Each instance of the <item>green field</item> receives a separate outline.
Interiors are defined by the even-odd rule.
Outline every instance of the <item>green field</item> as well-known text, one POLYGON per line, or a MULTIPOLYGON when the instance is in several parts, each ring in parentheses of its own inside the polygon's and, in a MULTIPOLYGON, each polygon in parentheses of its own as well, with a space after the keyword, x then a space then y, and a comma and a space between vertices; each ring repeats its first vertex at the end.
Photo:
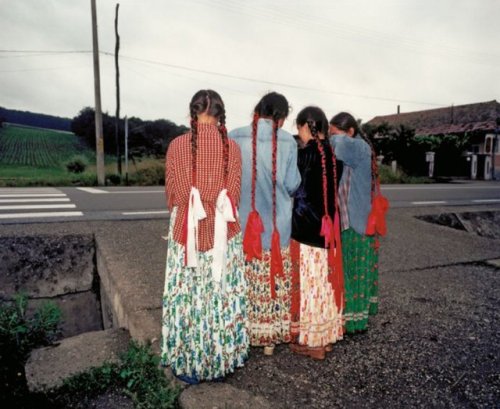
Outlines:
POLYGON ((9 125, 0 129, 0 186, 60 185, 71 185, 87 179, 92 175, 85 174, 77 175, 68 172, 64 164, 77 155, 85 157, 90 163, 95 155, 91 150, 81 144, 77 136, 72 133, 9 125))
MULTIPOLYGON (((77 136, 67 132, 10 125, 0 128, 0 186, 72 186, 93 185, 97 183, 95 168, 95 153, 81 142, 77 136), (66 163, 76 156, 83 157, 88 164, 86 172, 77 174, 69 172, 66 167, 66 163)), ((145 158, 137 158, 129 167, 129 180, 131 184, 161 184, 164 173, 163 159, 145 158)), ((105 156, 105 171, 107 179, 116 174, 116 156, 105 156)), ((120 179, 115 177, 107 182, 111 184, 120 183, 120 179)))

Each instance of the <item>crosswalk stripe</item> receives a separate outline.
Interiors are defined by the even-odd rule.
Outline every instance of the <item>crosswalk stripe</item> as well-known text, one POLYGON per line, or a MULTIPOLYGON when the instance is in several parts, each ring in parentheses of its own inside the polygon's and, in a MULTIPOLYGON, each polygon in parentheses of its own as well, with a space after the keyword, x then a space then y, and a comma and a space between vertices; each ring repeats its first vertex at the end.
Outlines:
POLYGON ((77 206, 74 204, 51 204, 49 205, 10 205, 0 206, 0 210, 23 210, 44 209, 55 209, 70 208, 74 208, 77 206))
POLYGON ((25 197, 67 197, 67 195, 63 193, 44 193, 46 194, 40 193, 32 193, 26 194, 20 193, 18 194, 0 194, 0 197, 6 198, 25 197))
POLYGON ((68 202, 71 200, 68 198, 32 198, 28 199, 0 199, 0 203, 30 203, 49 202, 68 202))
POLYGON ((54 217, 70 217, 83 216, 82 212, 77 211, 75 212, 44 212, 22 213, 0 214, 0 219, 21 218, 31 218, 54 217))

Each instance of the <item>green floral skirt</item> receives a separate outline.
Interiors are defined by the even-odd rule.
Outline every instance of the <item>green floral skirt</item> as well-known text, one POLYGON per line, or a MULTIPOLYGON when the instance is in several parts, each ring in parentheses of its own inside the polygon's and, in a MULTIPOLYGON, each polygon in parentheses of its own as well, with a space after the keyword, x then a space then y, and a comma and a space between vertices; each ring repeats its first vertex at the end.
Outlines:
POLYGON ((242 250, 242 237, 240 233, 228 242, 227 257, 227 271, 220 284, 213 280, 211 268, 212 260, 211 251, 198 253, 198 268, 185 268, 184 263, 184 246, 173 240, 173 230, 176 214, 175 208, 171 215, 169 227, 165 285, 163 299, 162 337, 161 342, 161 363, 165 366, 170 366, 175 375, 190 378, 195 381, 216 379, 233 372, 236 367, 241 367, 248 356, 248 347, 249 341, 246 325, 246 285, 244 275, 244 260, 242 250))
POLYGON ((375 247, 375 237, 358 234, 353 229, 349 229, 342 232, 342 245, 344 276, 345 294, 345 306, 344 315, 346 332, 350 333, 367 329, 369 315, 375 315, 378 311, 378 253, 375 247))

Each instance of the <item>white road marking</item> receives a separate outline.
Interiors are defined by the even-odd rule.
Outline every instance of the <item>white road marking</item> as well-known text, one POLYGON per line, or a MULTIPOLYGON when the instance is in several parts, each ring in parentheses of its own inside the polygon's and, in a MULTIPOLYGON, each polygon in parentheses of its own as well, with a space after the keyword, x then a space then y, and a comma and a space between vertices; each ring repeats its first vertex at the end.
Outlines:
POLYGON ((88 193, 97 194, 133 194, 154 193, 165 193, 164 189, 158 190, 136 190, 118 191, 120 190, 114 191, 107 191, 99 189, 93 188, 79 187, 78 190, 84 191, 88 193))
POLYGON ((110 192, 104 190, 88 187, 78 187, 77 190, 80 190, 88 193, 97 194, 106 194, 110 192))
POLYGON ((14 205, 0 206, 0 210, 18 210, 39 209, 53 209, 70 208, 74 208, 77 206, 74 204, 64 204, 56 205, 58 204, 55 204, 51 205, 14 205))
POLYGON ((171 212, 167 211, 139 211, 135 212, 122 212, 122 215, 139 215, 156 214, 168 214, 171 212))
POLYGON ((33 188, 29 187, 31 188, 0 188, 0 193, 10 193, 14 194, 27 193, 62 193, 59 189, 48 187, 37 188, 33 188))
POLYGON ((112 191, 108 193, 119 194, 134 194, 151 193, 165 193, 165 190, 152 190, 148 191, 145 190, 141 191, 112 191))
POLYGON ((472 202, 477 203, 489 203, 500 202, 500 199, 475 199, 477 200, 472 200, 472 202))
POLYGON ((430 185, 408 186, 397 186, 383 185, 381 186, 382 190, 386 191, 391 190, 457 190, 478 189, 500 189, 500 184, 486 185, 466 186, 462 185, 458 186, 437 186, 429 184, 430 185))
POLYGON ((33 198, 31 199, 0 199, 0 203, 25 203, 46 202, 68 202, 71 200, 68 198, 46 198, 42 199, 38 198, 33 198))
POLYGON ((448 202, 446 201, 413 201, 412 204, 416 205, 420 205, 437 204, 444 204, 448 202))
POLYGON ((53 193, 49 193, 43 194, 42 193, 38 194, 33 193, 27 194, 20 193, 18 194, 0 194, 0 197, 8 197, 12 198, 17 197, 65 197, 68 195, 61 193, 57 194, 53 193))
POLYGON ((4 214, 0 214, 0 219, 21 218, 31 218, 54 217, 64 217, 83 216, 83 212, 39 212, 37 213, 18 213, 4 214))

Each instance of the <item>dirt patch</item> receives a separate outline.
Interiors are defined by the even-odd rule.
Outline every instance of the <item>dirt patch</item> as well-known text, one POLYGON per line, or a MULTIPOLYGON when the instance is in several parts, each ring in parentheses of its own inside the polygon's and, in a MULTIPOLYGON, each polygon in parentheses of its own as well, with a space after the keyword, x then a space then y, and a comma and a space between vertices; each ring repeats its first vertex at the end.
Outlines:
POLYGON ((48 297, 54 297, 62 294, 86 291, 91 289, 95 274, 94 251, 94 240, 92 235, 67 235, 63 236, 37 236, 15 237, 0 237, 0 297, 9 298, 16 292, 23 291, 31 298, 48 297))
POLYGON ((437 214, 416 216, 415 218, 428 222, 476 234, 480 236, 495 239, 500 239, 500 211, 485 211, 483 212, 444 213, 437 214))
POLYGON ((261 394, 278 408, 292 409, 345 407, 368 408, 379 407, 390 408, 413 407, 496 407, 500 399, 500 334, 498 324, 500 317, 500 277, 494 268, 467 265, 428 270, 385 273, 380 279, 380 314, 371 318, 368 332, 347 337, 333 346, 334 350, 328 354, 325 361, 315 361, 306 357, 293 355, 285 344, 277 347, 273 356, 265 357, 260 348, 252 348, 251 356, 245 367, 229 377, 227 381, 238 388, 261 394))

